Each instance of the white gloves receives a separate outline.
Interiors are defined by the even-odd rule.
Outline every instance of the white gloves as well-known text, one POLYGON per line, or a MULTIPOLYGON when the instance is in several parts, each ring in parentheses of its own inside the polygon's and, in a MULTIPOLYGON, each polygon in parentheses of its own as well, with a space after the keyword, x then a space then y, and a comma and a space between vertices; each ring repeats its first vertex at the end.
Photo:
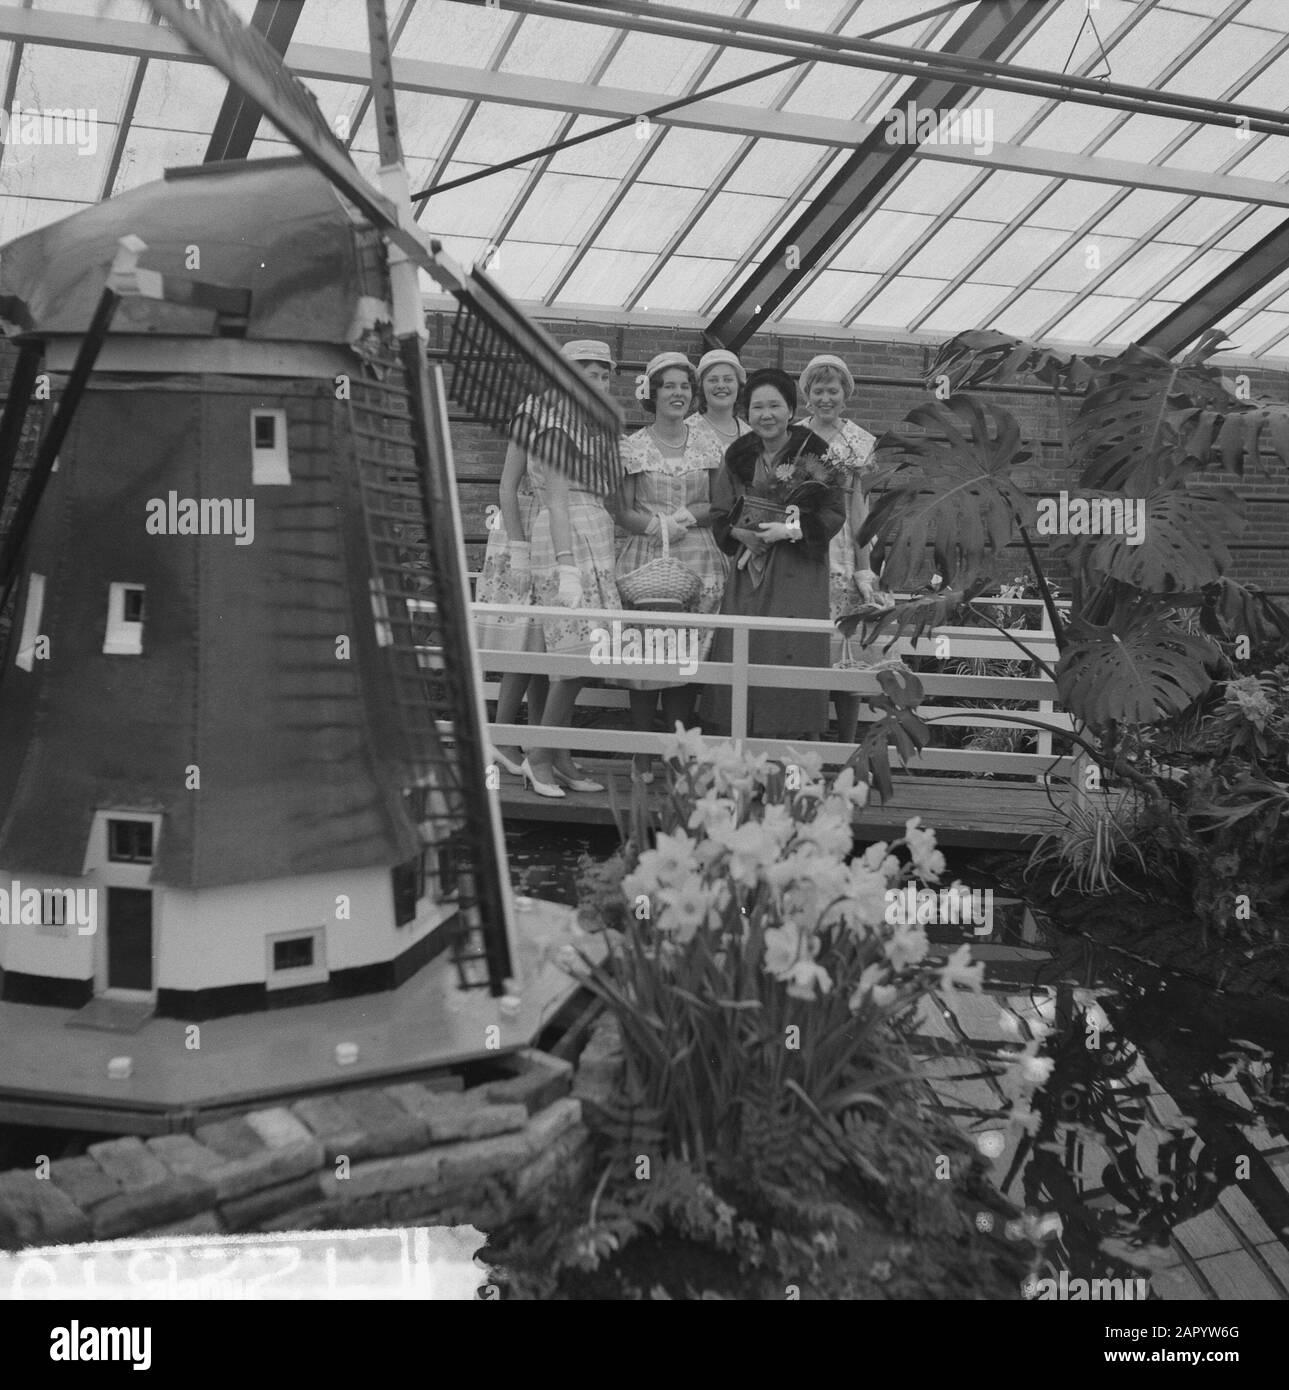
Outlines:
POLYGON ((682 507, 673 512, 669 519, 677 523, 682 527, 682 531, 698 525, 696 519, 688 508, 682 507))
POLYGON ((582 587, 580 571, 576 566, 560 565, 558 569, 559 583, 557 601, 560 606, 575 607, 579 605, 582 595, 582 587))
POLYGON ((680 513, 667 514, 656 513, 652 516, 644 534, 648 537, 655 537, 660 535, 663 527, 666 527, 668 541, 672 542, 683 536, 688 528, 688 524, 693 524, 693 517, 685 510, 683 515, 690 518, 688 523, 679 519, 680 513))

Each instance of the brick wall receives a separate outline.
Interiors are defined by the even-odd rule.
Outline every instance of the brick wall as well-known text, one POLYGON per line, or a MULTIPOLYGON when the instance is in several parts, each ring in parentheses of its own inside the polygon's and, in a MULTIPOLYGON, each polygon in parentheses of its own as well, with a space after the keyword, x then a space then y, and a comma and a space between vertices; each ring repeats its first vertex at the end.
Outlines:
MULTIPOLYGON (((929 345, 760 334, 741 355, 746 366, 779 365, 795 376, 813 355, 828 351, 844 358, 856 378, 857 390, 848 410, 851 417, 876 434, 899 424, 910 409, 928 398, 921 383, 936 350, 929 345)), ((1212 470, 1205 478, 1232 488, 1245 502, 1247 529, 1229 542, 1233 558, 1233 577, 1256 584, 1273 593, 1289 596, 1289 468, 1266 452, 1242 479, 1212 470)), ((587 321, 544 323, 558 341, 584 337, 603 339, 613 348, 620 364, 614 390, 627 415, 629 429, 637 428, 647 420, 634 397, 635 376, 657 351, 683 350, 695 363, 703 350, 699 331, 646 325, 628 326, 587 321)), ((1077 487, 1075 473, 1064 466, 1055 403, 1044 387, 1025 387, 981 392, 982 398, 1010 410, 1034 459, 1023 479, 1033 495, 1077 487)), ((505 443, 497 436, 470 424, 454 425, 453 443, 472 570, 481 564, 485 530, 485 508, 495 502, 505 443)), ((1289 402, 1289 372, 1249 369, 1252 394, 1289 402)), ((431 348, 447 350, 451 320, 442 314, 431 321, 431 348)), ((1016 545, 1017 572, 1026 567, 1023 549, 1016 545)))

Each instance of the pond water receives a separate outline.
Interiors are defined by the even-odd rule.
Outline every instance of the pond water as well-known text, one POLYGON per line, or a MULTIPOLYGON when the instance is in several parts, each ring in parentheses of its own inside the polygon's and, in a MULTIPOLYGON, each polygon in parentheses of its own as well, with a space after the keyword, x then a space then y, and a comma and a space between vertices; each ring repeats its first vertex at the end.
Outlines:
MULTIPOLYGON (((1239 1224, 1264 1242, 1289 1229, 1289 1166, 1278 1170, 1273 1159, 1289 1131, 1289 1011, 1281 1001, 1230 995, 1067 931, 980 867, 967 851, 950 852, 947 878, 996 895, 992 926, 986 934, 970 926, 929 928, 934 945, 951 948, 966 939, 986 965, 986 990, 1003 1008, 1018 995, 1033 1003, 1053 1028, 1042 1053, 1054 1059, 1053 1073, 1034 1101, 1042 1123, 1032 1142, 1001 1156, 994 1170, 1009 1199, 1047 1225, 1045 1254, 1073 1280, 1148 1275, 1175 1228, 1222 1204, 1244 1213, 1239 1224)), ((612 828, 533 826, 507 831, 515 885, 530 894, 575 904, 575 869, 582 853, 602 860, 618 847, 612 828)), ((959 1037, 934 1043, 935 1049, 983 1060, 1000 1057, 1015 1040, 959 1037)), ((982 1135, 999 1127, 982 1111, 977 1128, 982 1135)))

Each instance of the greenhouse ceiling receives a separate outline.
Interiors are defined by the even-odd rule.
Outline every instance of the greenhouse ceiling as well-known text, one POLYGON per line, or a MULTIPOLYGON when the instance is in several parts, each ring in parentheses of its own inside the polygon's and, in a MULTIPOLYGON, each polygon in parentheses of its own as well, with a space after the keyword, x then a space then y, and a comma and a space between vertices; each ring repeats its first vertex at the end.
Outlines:
MULTIPOLYGON (((548 316, 642 317, 706 328, 712 339, 737 344, 764 326, 843 336, 938 339, 963 328, 990 327, 1056 344, 1114 347, 1136 340, 1179 349, 1213 323, 1227 330, 1232 356, 1282 366, 1289 356, 1289 7, 1284 0, 859 0, 587 0, 388 0, 402 133, 419 220, 459 261, 485 263, 506 291, 548 316), (617 129, 577 144, 570 140, 617 122, 617 129)), ((167 166, 289 153, 291 148, 137 0, 13 0, 0 4, 0 71, 5 74, 0 172, 0 242, 159 176, 167 166), (75 145, 25 144, 22 113, 53 109, 89 113, 75 145)), ((365 173, 377 166, 362 0, 229 0, 305 81, 365 173)))

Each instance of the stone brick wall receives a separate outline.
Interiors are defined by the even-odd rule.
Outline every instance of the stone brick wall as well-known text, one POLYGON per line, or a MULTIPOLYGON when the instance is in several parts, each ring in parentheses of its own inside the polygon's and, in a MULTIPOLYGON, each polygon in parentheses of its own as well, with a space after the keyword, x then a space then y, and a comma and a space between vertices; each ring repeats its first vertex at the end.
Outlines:
MULTIPOLYGON (((796 375, 815 353, 832 352, 844 358, 856 378, 857 390, 848 413, 877 435, 898 425, 913 406, 928 399, 922 382, 936 351, 931 345, 764 334, 751 341, 742 357, 747 366, 775 365, 796 375)), ((1232 488, 1246 503, 1247 530, 1230 542, 1236 579, 1258 584, 1269 592, 1289 596, 1289 468, 1266 452, 1244 478, 1212 471, 1205 478, 1232 488)), ((676 348, 696 362, 703 350, 699 331, 650 325, 628 326, 586 320, 544 322, 558 342, 588 336, 609 342, 620 364, 614 392, 626 411, 629 429, 647 421, 633 395, 636 375, 655 353, 676 348)), ((1053 399, 1045 388, 1029 386, 979 393, 1017 416, 1025 445, 1034 455, 1025 483, 1032 495, 1077 486, 1073 472, 1062 466, 1060 428, 1053 399)), ((495 502, 505 445, 496 435, 470 424, 456 424, 452 436, 472 570, 482 564, 486 507, 495 502)), ((1289 371, 1247 370, 1252 395, 1289 402, 1289 371)), ((431 320, 431 349, 447 351, 451 320, 439 314, 431 320)), ((1022 548, 1015 546, 1018 572, 1026 567, 1022 548)))
POLYGON ((0 1175, 0 1246, 21 1247, 145 1236, 472 1223, 486 1230, 501 1220, 541 1208, 553 1176, 576 1171, 589 1157, 589 1134, 582 1117, 583 1093, 592 1103, 614 1084, 616 1044, 601 1021, 576 1075, 571 1064, 530 1048, 506 1060, 514 1074, 464 1090, 458 1076, 306 1097, 292 1103, 196 1126, 195 1132, 111 1139, 90 1145, 85 1155, 0 1175))

